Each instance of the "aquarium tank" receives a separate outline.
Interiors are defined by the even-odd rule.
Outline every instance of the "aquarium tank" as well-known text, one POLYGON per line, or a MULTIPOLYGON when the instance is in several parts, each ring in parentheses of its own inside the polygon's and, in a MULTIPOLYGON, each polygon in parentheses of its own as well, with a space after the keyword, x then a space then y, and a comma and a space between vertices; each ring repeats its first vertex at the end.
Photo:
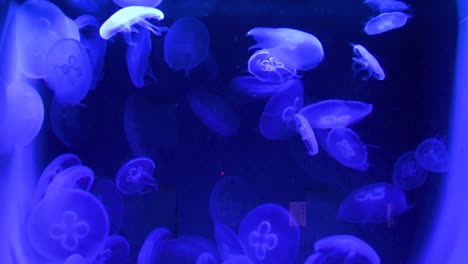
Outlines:
POLYGON ((369 264, 468 264, 468 0, 239 0, 0 0, 0 264, 369 264))

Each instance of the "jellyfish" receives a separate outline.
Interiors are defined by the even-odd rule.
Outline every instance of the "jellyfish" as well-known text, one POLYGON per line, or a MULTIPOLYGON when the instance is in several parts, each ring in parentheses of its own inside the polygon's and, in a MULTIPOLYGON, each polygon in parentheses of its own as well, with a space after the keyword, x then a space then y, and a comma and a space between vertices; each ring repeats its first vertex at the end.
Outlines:
POLYGON ((165 37, 164 44, 164 58, 169 67, 175 70, 185 70, 185 76, 188 76, 191 70, 196 67, 208 57, 209 53, 209 49, 210 35, 208 30, 204 24, 198 19, 191 17, 183 18, 176 21, 169 29, 165 37))
POLYGON ((223 261, 222 264, 254 264, 247 256, 243 255, 235 255, 231 256, 226 260, 223 261))
POLYGON ((233 79, 230 84, 233 90, 235 90, 250 97, 257 98, 269 98, 282 87, 283 87, 283 83, 276 83, 261 81, 257 77, 251 76, 241 76, 233 79))
POLYGON ((133 27, 137 24, 144 28, 148 29, 155 35, 159 36, 168 29, 164 27, 158 27, 154 25, 147 21, 147 19, 154 19, 159 21, 164 19, 164 14, 159 10, 155 8, 142 6, 128 6, 120 9, 116 12, 102 24, 100 30, 100 34, 103 39, 108 39, 120 32, 128 33, 133 32, 139 32, 133 27))
POLYGON ((409 209, 404 192, 397 186, 387 183, 375 183, 360 188, 354 191, 341 202, 339 209, 339 217, 346 222, 363 224, 389 222, 409 209))
POLYGON ((421 167, 426 170, 431 172, 438 173, 444 173, 448 171, 449 155, 445 144, 441 141, 435 138, 430 138, 423 141, 417 146, 416 151, 416 159, 421 167))
POLYGON ((103 205, 105 208, 109 218, 110 234, 114 234, 119 233, 123 223, 124 211, 124 202, 122 196, 115 185, 112 180, 108 179, 101 179, 94 183, 92 188, 92 192, 103 205))
POLYGON ((131 0, 113 0, 114 3, 121 7, 135 6, 136 5, 141 6, 152 7, 156 7, 163 1, 161 0, 137 0, 139 1, 131 0))
POLYGON ((216 258, 211 254, 207 252, 203 252, 205 253, 200 254, 196 260, 196 264, 217 264, 216 258))
POLYGON ((393 175, 393 183, 404 190, 409 190, 417 188, 423 184, 426 180, 428 176, 428 172, 421 167, 417 161, 416 157, 416 153, 413 151, 409 151, 402 154, 398 159, 394 166, 393 175))
POLYGON ((123 237, 119 235, 112 235, 107 238, 103 248, 93 263, 98 264, 105 264, 124 263, 128 263, 129 259, 130 251, 130 247, 128 241, 123 237))
POLYGON ((61 104, 66 105, 78 105, 84 99, 91 87, 93 78, 92 77, 92 71, 86 50, 83 47, 80 42, 72 39, 63 39, 58 41, 57 41, 48 54, 47 57, 45 80, 50 89, 54 91, 55 95, 55 100, 61 104))
POLYGON ((155 164, 151 159, 145 158, 136 158, 128 161, 120 167, 116 177, 116 184, 118 188, 123 194, 128 195, 141 195, 152 192, 158 190, 158 186, 155 179, 152 176, 154 172, 155 168, 155 164))
POLYGON ((385 12, 404 11, 408 9, 409 7, 407 4, 401 1, 391 0, 364 0, 364 4, 365 4, 373 8, 382 13, 385 12))
POLYGON ((62 170, 63 171, 58 172, 50 183, 45 196, 46 197, 56 192, 60 192, 64 189, 72 188, 76 188, 81 189, 85 191, 89 191, 94 181, 94 172, 89 168, 85 166, 81 165, 75 165, 62 170))
POLYGON ((298 77, 296 74, 296 70, 288 68, 288 65, 286 65, 273 56, 270 55, 267 50, 263 49, 255 52, 250 58, 248 62, 248 71, 258 79, 262 81, 270 82, 275 83, 280 83, 286 80, 291 78, 298 77))
POLYGON ((340 126, 350 126, 358 122, 371 113, 373 108, 372 104, 368 104, 360 101, 349 101, 336 99, 334 100, 326 100, 311 104, 301 109, 298 114, 304 116, 308 121, 311 127, 315 129, 331 129, 340 126))
POLYGON ((267 103, 260 119, 259 128, 260 133, 266 138, 274 140, 287 139, 293 136, 295 132, 295 115, 304 106, 303 97, 303 84, 301 80, 291 79, 286 82, 283 87, 274 94, 267 103))
POLYGON ((27 84, 22 82, 12 82, 5 88, 5 111, 3 119, 0 122, 0 153, 5 153, 17 148, 25 146, 31 143, 36 137, 41 129, 44 118, 44 107, 41 96, 39 94, 34 88, 27 84))
POLYGON ((158 253, 158 249, 160 249, 164 241, 170 237, 172 233, 168 229, 164 228, 157 228, 150 232, 150 233, 146 238, 139 252, 137 263, 140 264, 145 264, 160 263, 157 255, 158 253))
POLYGON ((150 30, 144 29, 139 29, 139 33, 135 33, 136 37, 132 39, 132 43, 126 43, 129 44, 128 46, 126 55, 127 59, 127 64, 130 78, 134 86, 141 89, 144 85, 144 78, 147 73, 155 80, 151 73, 151 69, 149 66, 149 58, 152 46, 151 45, 151 41, 150 30))
POLYGON ((237 235, 237 234, 232 231, 229 227, 221 223, 215 223, 215 239, 217 243, 219 254, 222 260, 228 260, 231 256, 240 255, 246 255, 247 253, 244 245, 237 235))
POLYGON ((94 196, 87 192, 77 189, 63 189, 45 197, 34 207, 29 217, 27 225, 27 233, 29 241, 34 250, 43 257, 51 261, 62 262, 69 256, 73 254, 78 254, 87 259, 93 259, 99 252, 104 244, 109 232, 109 226, 108 217, 103 206, 94 196))
POLYGON ((77 254, 74 254, 70 256, 64 261, 64 264, 84 264, 88 263, 86 261, 81 255, 77 254))
POLYGON ((270 55, 275 58, 289 69, 293 69, 301 71, 306 71, 314 68, 323 60, 324 54, 323 48, 319 40, 314 35, 294 29, 286 28, 266 28, 258 27, 250 30, 246 35, 251 36, 259 43, 250 48, 256 48, 265 49, 268 53, 270 55))
POLYGON ((263 204, 253 209, 245 216, 240 225, 239 230, 239 237, 246 247, 248 257, 256 263, 282 263, 286 264, 291 263, 295 263, 295 259, 298 253, 300 238, 299 229, 295 221, 285 208, 275 204, 263 204))
POLYGON ((361 78, 366 81, 372 77, 378 80, 385 80, 385 73, 383 69, 380 65, 376 58, 370 53, 369 53, 365 47, 359 44, 351 44, 353 48, 354 53, 356 57, 353 57, 353 65, 352 67, 354 72, 354 76, 355 76, 362 71, 368 72, 361 78))
POLYGON ((237 113, 226 101, 216 95, 197 89, 191 89, 187 94, 187 98, 189 102, 191 109, 202 123, 211 130, 223 136, 232 136, 238 133, 240 126, 240 119, 237 113))
POLYGON ((406 24, 408 19, 410 15, 400 12, 389 12, 387 13, 382 13, 376 17, 369 20, 364 27, 364 31, 369 35, 375 35, 379 34, 395 29, 402 27, 406 24))
POLYGON ((368 157, 367 148, 361 140, 359 136, 352 130, 348 128, 344 127, 336 127, 330 131, 327 137, 326 143, 327 147, 326 148, 329 154, 336 160, 341 164, 346 167, 352 168, 358 170, 367 170, 368 166, 367 155, 368 157))
POLYGON ((318 240, 315 244, 315 249, 316 253, 312 254, 306 261, 305 264, 334 263, 357 263, 376 264, 380 264, 380 258, 373 248, 361 239, 351 235, 332 235, 318 240))
POLYGON ((19 67, 26 76, 33 79, 42 79, 46 74, 46 56, 58 40, 63 39, 71 39, 79 41, 80 39, 79 33, 75 23, 71 20, 56 6, 51 1, 37 0, 31 0, 23 3, 16 11, 16 42, 18 61, 19 67))
POLYGON ((52 103, 50 110, 50 119, 52 132, 62 144, 70 148, 77 147, 86 142, 91 135, 93 128, 90 119, 89 109, 81 105, 63 105, 54 100, 52 103))

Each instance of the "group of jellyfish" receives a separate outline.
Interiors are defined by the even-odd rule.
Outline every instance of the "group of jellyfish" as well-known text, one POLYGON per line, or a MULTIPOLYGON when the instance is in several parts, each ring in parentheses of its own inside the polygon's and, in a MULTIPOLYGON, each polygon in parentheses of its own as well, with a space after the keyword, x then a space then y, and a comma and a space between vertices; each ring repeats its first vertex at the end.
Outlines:
MULTIPOLYGON (((136 88, 147 86, 147 77, 154 78, 150 64, 152 34, 164 37, 164 60, 171 69, 184 71, 187 79, 191 71, 208 58, 210 39, 208 28, 198 19, 190 17, 178 19, 169 28, 152 24, 164 19, 164 13, 156 8, 162 0, 139 1, 139 5, 127 0, 113 0, 121 8, 102 23, 92 15, 82 15, 72 20, 50 1, 28 0, 16 9, 16 42, 18 67, 23 75, 31 80, 42 79, 54 94, 51 115, 53 133, 66 145, 71 146, 78 140, 67 129, 67 119, 79 117, 82 101, 103 77, 104 58, 108 40, 120 35, 127 45, 126 58, 130 80, 136 88)), ((93 171, 74 154, 63 154, 54 159, 44 170, 39 179, 33 199, 34 203, 27 225, 28 240, 38 259, 60 263, 129 263, 130 248, 127 239, 119 234, 124 208, 122 196, 144 195, 158 190, 158 184, 153 175, 157 166, 150 158, 138 157, 125 162, 118 171, 115 180, 95 179, 93 171)), ((261 116, 258 130, 263 137, 273 140, 285 140, 300 135, 309 156, 319 154, 319 146, 341 165, 359 171, 367 170, 369 166, 367 147, 352 127, 372 112, 373 104, 357 101, 330 99, 304 105, 304 86, 300 73, 314 69, 324 58, 323 46, 316 36, 296 29, 256 27, 246 33, 258 42, 250 48, 253 52, 247 63, 249 75, 234 78, 231 83, 232 88, 254 98, 269 98, 261 116)), ((214 226, 214 241, 196 236, 173 237, 168 229, 159 227, 150 232, 139 251, 137 263, 222 263, 226 264, 259 263, 296 263, 300 241, 300 230, 290 212, 280 205, 271 203, 256 205, 244 212, 245 203, 240 202, 247 186, 238 177, 224 177, 213 188, 209 204, 214 226), (232 196, 240 199, 234 202, 232 196)), ((448 152, 442 139, 430 138, 420 143, 415 150, 403 153, 394 166, 393 183, 373 183, 355 190, 340 203, 337 214, 343 221, 363 224, 387 222, 409 210, 404 191, 422 186, 430 173, 445 173, 448 169, 448 152)), ((44 117, 43 102, 33 83, 23 80, 15 80, 6 87, 5 112, 1 122, 0 152, 5 152, 29 144, 40 131, 44 117)), ((380 263, 380 257, 371 246, 359 238, 348 234, 337 234, 318 240, 304 263, 380 263)), ((239 131, 240 121, 236 112, 222 97, 198 88, 188 90, 186 97, 193 112, 210 130, 223 136, 233 136, 239 131)), ((410 16, 404 12, 410 7, 404 3, 393 0, 364 0, 365 4, 381 13, 366 23, 364 30, 368 35, 376 35, 404 26, 410 16)), ((364 73, 362 79, 385 80, 385 72, 375 57, 362 44, 351 44, 354 54, 352 61, 355 75, 364 73)), ((132 118, 135 104, 129 103, 128 115, 132 118)), ((126 133, 135 132, 126 126, 126 133)))

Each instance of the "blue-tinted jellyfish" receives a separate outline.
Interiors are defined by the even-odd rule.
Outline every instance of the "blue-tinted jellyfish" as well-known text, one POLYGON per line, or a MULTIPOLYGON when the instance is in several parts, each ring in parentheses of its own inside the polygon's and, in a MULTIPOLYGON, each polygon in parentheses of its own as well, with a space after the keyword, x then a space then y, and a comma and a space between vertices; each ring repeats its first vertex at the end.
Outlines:
POLYGON ((377 183, 364 186, 354 191, 341 202, 339 209, 339 217, 346 222, 366 224, 367 223, 379 223, 392 221, 396 217, 407 211, 409 207, 406 201, 406 197, 403 191, 398 187, 394 185, 386 183, 377 183))
POLYGON ((304 106, 303 97, 303 85, 302 80, 292 79, 285 82, 283 87, 274 94, 267 103, 260 119, 259 128, 260 133, 266 138, 275 140, 286 139, 293 136, 295 132, 295 115, 304 106))
POLYGON ((236 233, 235 233, 227 226, 223 224, 219 223, 215 223, 215 239, 217 244, 218 250, 220 257, 224 260, 228 260, 231 256, 240 255, 247 255, 246 250, 244 244, 240 240, 236 233))
POLYGON ((416 159, 421 167, 428 171, 438 173, 443 173, 448 171, 449 164, 449 156, 448 151, 445 144, 441 141, 435 138, 430 138, 423 141, 417 146, 416 151, 416 159))
POLYGON ((74 254, 70 256, 64 261, 64 264, 84 264, 88 263, 86 261, 81 255, 77 254, 74 254))
POLYGON ((6 101, 4 117, 0 122, 0 152, 8 152, 16 148, 24 146, 32 142, 36 137, 42 127, 44 116, 44 108, 41 96, 39 94, 34 88, 27 84, 22 82, 13 82, 6 87, 5 96, 6 101))
POLYGON ((196 260, 196 264, 217 264, 216 258, 211 254, 206 252, 200 254, 196 260))
POLYGON ((365 0, 364 3, 365 4, 380 12, 386 12, 403 11, 407 10, 409 7, 407 4, 401 1, 391 0, 365 0))
POLYGON ((209 54, 209 49, 210 35, 208 30, 204 24, 198 19, 192 17, 188 17, 177 20, 169 29, 165 37, 164 44, 164 58, 169 67, 175 70, 185 70, 185 75, 188 76, 191 70, 197 66, 207 58, 209 54))
POLYGON ((124 264, 129 263, 130 247, 128 241, 124 237, 117 235, 112 235, 107 238, 103 248, 93 263, 98 264, 120 264, 118 263, 124 264))
POLYGON ((141 6, 129 6, 119 10, 115 13, 102 24, 100 30, 99 29, 100 34, 103 39, 108 39, 120 32, 128 33, 133 32, 139 32, 133 27, 137 24, 144 28, 148 29, 154 34, 159 36, 163 32, 164 32, 168 29, 164 27, 158 27, 154 25, 147 21, 147 19, 154 19, 158 21, 164 19, 164 14, 159 10, 154 8, 141 6))
POLYGON ((106 179, 100 179, 94 183, 92 188, 92 192, 103 205, 107 212, 109 219, 110 230, 110 234, 114 234, 119 233, 123 223, 124 209, 124 202, 122 196, 115 185, 112 180, 106 179))
POLYGON ((34 196, 34 200, 37 202, 43 198, 48 189, 49 185, 57 175, 60 172, 70 167, 82 164, 80 159, 75 155, 70 153, 66 153, 58 156, 53 160, 49 163, 42 173, 37 184, 34 196))
POLYGON ((211 130, 223 136, 233 136, 239 131, 240 125, 240 119, 236 111, 222 98, 208 92, 197 89, 191 89, 186 95, 192 110, 202 123, 211 130))
POLYGON ((231 84, 232 89, 240 92, 250 97, 257 98, 266 98, 270 97, 282 87, 283 87, 283 83, 276 83, 261 81, 257 77, 249 76, 242 76, 234 78, 231 82, 230 86, 231 84))
POLYGON ((311 127, 315 129, 331 129, 340 126, 344 126, 346 127, 355 124, 371 113, 373 108, 372 104, 368 104, 360 101, 348 101, 335 99, 337 100, 326 100, 311 104, 301 109, 298 114, 307 119, 311 127))
POLYGON ((89 109, 81 105, 63 105, 54 100, 52 103, 50 110, 50 119, 52 131, 53 133, 61 143, 70 148, 77 147, 86 142, 86 141, 90 136, 93 130, 93 128, 90 122, 89 109))
POLYGON ((314 131, 310 125, 308 120, 303 116, 297 113, 294 117, 296 125, 296 132, 298 132, 301 136, 303 142, 308 152, 308 155, 311 156, 315 155, 319 153, 318 143, 314 131))
POLYGON ((134 6, 136 5, 141 6, 152 7, 156 7, 163 1, 161 0, 137 0, 139 1, 131 0, 114 0, 112 1, 121 7, 134 6))
POLYGON ((398 12, 389 12, 387 13, 383 13, 369 20, 364 27, 364 31, 369 35, 375 35, 379 34, 395 29, 402 27, 406 24, 408 19, 410 15, 404 13, 398 12))
POLYGON ((59 103, 65 105, 78 105, 84 99, 91 87, 93 79, 91 65, 86 51, 83 47, 80 42, 72 39, 64 39, 57 41, 48 54, 47 57, 45 80, 50 89, 54 91, 55 95, 55 100, 59 103))
POLYGON ((27 226, 27 234, 31 245, 36 252, 47 259, 55 261, 63 261, 69 256, 73 254, 79 254, 86 259, 92 259, 97 256, 103 245, 108 235, 109 229, 108 217, 104 208, 94 196, 87 192, 77 189, 64 189, 45 197, 34 207, 29 218, 27 226))
POLYGON ((352 130, 348 128, 344 127, 336 127, 330 131, 327 137, 326 145, 326 149, 329 154, 336 160, 341 164, 346 167, 352 168, 358 170, 368 170, 368 162, 367 158, 368 154, 366 145, 362 142, 359 136, 352 130))
POLYGON ((382 80, 385 79, 385 73, 383 69, 380 65, 376 58, 363 46, 359 44, 351 44, 355 55, 352 59, 353 60, 353 64, 352 68, 355 76, 362 71, 364 71, 367 73, 361 78, 366 81, 372 77, 378 80, 382 80))
POLYGON ((363 264, 380 264, 380 258, 371 246, 362 240, 354 236, 348 235, 335 235, 327 237, 318 240, 315 244, 315 253, 310 256, 306 261, 305 264, 334 263, 363 264))
POLYGON ((46 56, 50 50, 59 39, 69 39, 80 40, 79 32, 76 26, 59 8, 49 1, 39 0, 31 0, 23 3, 16 11, 16 43, 18 60, 19 66, 24 74, 29 78, 38 79, 45 77, 46 63, 46 56))
POLYGON ((81 165, 76 165, 64 169, 56 174, 56 175, 50 183, 45 196, 46 197, 67 188, 76 188, 81 189, 85 191, 89 191, 94 181, 94 172, 89 168, 85 166, 81 165))
POLYGON ((306 71, 314 68, 323 60, 324 54, 323 48, 319 40, 314 35, 294 29, 286 28, 266 28, 258 27, 250 30, 246 35, 251 36, 259 43, 250 48, 261 48, 266 50, 270 55, 278 60, 289 69, 289 68, 301 71, 306 71))
POLYGON ((147 236, 139 252, 137 263, 140 264, 146 264, 159 263, 158 253, 162 246, 164 240, 168 239, 171 235, 171 233, 168 229, 164 228, 156 228, 147 236))
POLYGON ((256 263, 282 263, 286 264, 290 263, 294 263, 298 252, 300 237, 299 229, 295 221, 285 208, 275 204, 264 204, 253 209, 245 216, 240 225, 239 230, 239 237, 246 247, 248 257, 256 263))
POLYGON ((273 56, 270 55, 267 50, 260 50, 252 54, 248 62, 248 71, 258 79, 262 81, 277 83, 279 83, 292 78, 297 77, 295 69, 291 69, 286 65, 273 56))
POLYGON ((428 176, 428 172, 421 167, 417 161, 415 151, 410 151, 406 152, 400 156, 394 166, 393 175, 393 183, 404 190, 409 190, 417 188, 423 184, 426 180, 428 176))
POLYGON ((155 164, 151 159, 145 158, 136 158, 128 161, 120 167, 116 177, 116 183, 117 187, 123 194, 128 195, 141 195, 158 190, 158 186, 155 179, 153 175, 155 168, 155 164))
POLYGON ((129 71, 130 78, 134 86, 141 89, 144 85, 144 78, 147 73, 154 79, 151 73, 151 70, 149 66, 149 58, 152 46, 151 45, 151 40, 150 31, 144 28, 140 28, 138 33, 130 33, 132 39, 127 42, 128 45, 126 54, 128 71, 129 71))

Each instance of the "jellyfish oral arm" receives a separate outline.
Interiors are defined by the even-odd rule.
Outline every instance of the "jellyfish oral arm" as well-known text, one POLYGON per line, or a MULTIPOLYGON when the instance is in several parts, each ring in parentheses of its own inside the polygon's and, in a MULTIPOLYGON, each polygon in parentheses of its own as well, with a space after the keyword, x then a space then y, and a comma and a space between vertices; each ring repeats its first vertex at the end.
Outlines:
POLYGON ((296 131, 301 134, 302 139, 304 144, 308 151, 308 155, 312 156, 318 154, 319 150, 317 140, 314 132, 309 123, 305 117, 299 114, 295 114, 296 127, 296 131))
POLYGON ((138 23, 138 25, 143 26, 141 27, 146 28, 149 30, 154 34, 158 36, 161 36, 164 31, 165 33, 168 29, 168 27, 160 27, 156 26, 145 20, 140 20, 138 23))

